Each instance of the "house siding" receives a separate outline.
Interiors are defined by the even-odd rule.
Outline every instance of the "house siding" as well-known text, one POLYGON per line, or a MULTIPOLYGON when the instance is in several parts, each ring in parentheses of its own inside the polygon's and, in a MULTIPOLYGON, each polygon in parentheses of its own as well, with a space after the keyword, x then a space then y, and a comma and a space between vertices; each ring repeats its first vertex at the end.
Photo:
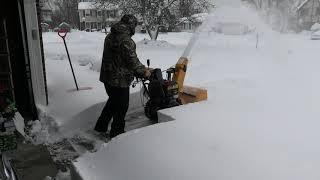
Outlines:
POLYGON ((104 9, 93 8, 89 9, 79 9, 79 19, 81 26, 80 30, 88 29, 92 30, 93 29, 101 29, 105 27, 105 26, 109 26, 114 23, 120 20, 120 16, 121 14, 119 9, 104 9))

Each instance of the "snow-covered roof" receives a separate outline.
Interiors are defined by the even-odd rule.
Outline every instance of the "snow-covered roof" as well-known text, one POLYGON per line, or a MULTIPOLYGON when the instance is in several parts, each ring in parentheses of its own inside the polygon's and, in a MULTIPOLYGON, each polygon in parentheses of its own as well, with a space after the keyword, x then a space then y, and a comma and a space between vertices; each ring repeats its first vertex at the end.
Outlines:
POLYGON ((103 4, 95 2, 79 2, 78 5, 78 10, 83 10, 98 9, 109 9, 107 10, 117 9, 118 7, 117 5, 111 4, 103 4))
POLYGON ((93 2, 79 2, 78 6, 78 10, 92 9, 96 9, 95 3, 93 2))
POLYGON ((189 22, 187 21, 194 22, 202 22, 208 17, 208 13, 198 13, 200 14, 195 14, 190 17, 186 17, 180 18, 180 23, 185 22, 189 22))
POLYGON ((63 22, 58 26, 61 27, 71 27, 71 25, 67 24, 69 23, 63 22))
POLYGON ((42 21, 41 25, 44 26, 51 26, 47 23, 43 23, 42 21))

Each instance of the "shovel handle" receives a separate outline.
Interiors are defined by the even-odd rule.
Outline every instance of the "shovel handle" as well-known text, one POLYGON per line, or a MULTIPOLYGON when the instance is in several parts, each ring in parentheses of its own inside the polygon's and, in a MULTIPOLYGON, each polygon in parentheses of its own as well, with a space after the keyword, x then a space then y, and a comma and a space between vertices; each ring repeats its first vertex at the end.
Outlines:
POLYGON ((65 39, 66 36, 68 32, 65 30, 60 30, 59 29, 58 34, 61 38, 65 39))

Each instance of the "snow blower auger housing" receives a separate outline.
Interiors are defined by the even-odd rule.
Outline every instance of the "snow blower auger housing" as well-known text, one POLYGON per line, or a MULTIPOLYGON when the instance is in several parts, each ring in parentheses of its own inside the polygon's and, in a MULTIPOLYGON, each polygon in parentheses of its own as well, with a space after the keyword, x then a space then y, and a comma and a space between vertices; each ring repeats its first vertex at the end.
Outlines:
POLYGON ((189 86, 184 85, 184 81, 187 69, 188 61, 188 59, 184 57, 181 57, 178 61, 175 67, 175 72, 173 78, 174 81, 178 83, 179 91, 179 98, 183 104, 193 103, 207 100, 207 90, 202 88, 195 87, 189 86))
MULTIPOLYGON (((184 104, 197 102, 202 101, 207 99, 207 90, 199 88, 188 86, 184 86, 184 81, 187 69, 188 59, 181 57, 175 67, 170 68, 166 70, 167 78, 164 80, 161 69, 154 69, 148 79, 142 79, 143 84, 145 92, 144 94, 149 97, 144 109, 147 117, 151 119, 156 121, 158 120, 157 113, 158 110, 169 108, 177 106, 184 104)), ((150 62, 148 59, 147 63, 149 67, 150 62)))

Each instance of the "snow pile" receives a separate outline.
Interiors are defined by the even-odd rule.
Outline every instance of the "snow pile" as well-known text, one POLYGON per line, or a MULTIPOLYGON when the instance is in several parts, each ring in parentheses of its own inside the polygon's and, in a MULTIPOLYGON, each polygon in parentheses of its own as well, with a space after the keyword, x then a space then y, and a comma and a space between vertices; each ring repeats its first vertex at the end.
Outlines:
POLYGON ((56 120, 49 115, 46 108, 38 106, 39 118, 41 120, 30 121, 28 125, 27 123, 26 130, 26 135, 25 135, 27 140, 36 145, 41 144, 51 144, 61 140, 63 136, 64 135, 60 134, 59 128, 57 123, 56 120))
POLYGON ((32 143, 37 145, 39 144, 43 144, 49 141, 50 134, 49 136, 48 130, 47 128, 42 126, 41 122, 38 120, 34 121, 29 125, 31 125, 30 134, 28 134, 32 143))
POLYGON ((55 121, 51 120, 52 121, 48 121, 44 119, 41 119, 41 122, 38 120, 29 123, 30 128, 31 129, 27 130, 27 139, 31 141, 32 143, 36 145, 43 144, 53 143, 60 140, 62 138, 57 135, 58 131, 57 125, 56 125, 55 121))
POLYGON ((171 44, 166 41, 162 40, 158 40, 156 41, 147 39, 143 39, 143 40, 136 43, 138 47, 142 48, 149 47, 149 48, 152 47, 156 48, 158 47, 167 48, 171 48, 175 46, 171 44))

